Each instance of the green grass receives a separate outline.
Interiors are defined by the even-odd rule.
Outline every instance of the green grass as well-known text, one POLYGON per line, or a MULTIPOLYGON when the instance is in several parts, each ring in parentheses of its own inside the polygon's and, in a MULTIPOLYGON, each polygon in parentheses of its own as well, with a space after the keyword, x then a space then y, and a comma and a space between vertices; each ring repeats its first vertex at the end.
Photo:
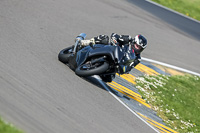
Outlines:
POLYGON ((167 7, 179 12, 190 17, 191 17, 200 21, 200 0, 151 0, 153 1, 167 7))
POLYGON ((160 75, 156 76, 150 76, 140 77, 136 79, 136 86, 139 90, 144 99, 148 100, 147 101, 157 113, 164 121, 167 125, 176 131, 181 132, 196 132, 200 132, 200 77, 188 75, 182 76, 169 76, 160 75))
POLYGON ((0 133, 24 133, 10 124, 5 122, 0 118, 0 133))

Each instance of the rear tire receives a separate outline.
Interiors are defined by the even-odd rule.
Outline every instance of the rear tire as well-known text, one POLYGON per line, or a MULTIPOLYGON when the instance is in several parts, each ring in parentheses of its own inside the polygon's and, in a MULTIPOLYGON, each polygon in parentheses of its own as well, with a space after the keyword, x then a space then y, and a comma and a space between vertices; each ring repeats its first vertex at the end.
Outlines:
POLYGON ((67 48, 66 48, 60 51, 59 55, 58 56, 58 60, 61 61, 61 62, 66 64, 67 62, 68 64, 68 59, 71 54, 69 50, 70 50, 74 47, 72 46, 67 48))
POLYGON ((82 67, 86 64, 81 65, 76 68, 75 73, 79 76, 85 77, 88 76, 94 75, 98 75, 104 72, 109 68, 109 64, 106 62, 105 62, 99 66, 98 67, 87 70, 83 70, 82 67))

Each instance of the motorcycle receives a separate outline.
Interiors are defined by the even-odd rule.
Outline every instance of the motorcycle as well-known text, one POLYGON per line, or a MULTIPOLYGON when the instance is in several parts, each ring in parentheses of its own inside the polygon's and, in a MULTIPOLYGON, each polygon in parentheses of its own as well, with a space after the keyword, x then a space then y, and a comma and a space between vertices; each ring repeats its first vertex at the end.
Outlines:
MULTIPOLYGON (((129 72, 128 68, 130 63, 127 63, 127 56, 126 49, 119 46, 100 44, 90 45, 83 47, 80 44, 81 40, 83 40, 87 37, 85 33, 81 33, 80 35, 76 37, 75 41, 75 45, 66 48, 60 51, 58 55, 58 60, 65 64, 67 64, 78 76, 85 77, 95 75, 99 75, 104 82, 112 82, 112 81, 115 77, 115 73, 122 74, 129 72)), ((132 57, 132 62, 136 57, 134 53, 133 53, 134 54, 132 57)))

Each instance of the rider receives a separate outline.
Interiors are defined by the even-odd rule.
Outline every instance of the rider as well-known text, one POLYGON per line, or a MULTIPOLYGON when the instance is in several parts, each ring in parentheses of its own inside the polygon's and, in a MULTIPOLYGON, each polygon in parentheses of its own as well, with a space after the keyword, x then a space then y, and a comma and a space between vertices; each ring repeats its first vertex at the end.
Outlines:
POLYGON ((126 71, 127 72, 128 72, 134 67, 138 64, 139 64, 141 60, 141 56, 140 55, 143 50, 147 47, 147 42, 146 38, 142 35, 136 35, 135 38, 133 38, 129 35, 120 35, 112 32, 110 42, 109 44, 109 37, 106 35, 100 35, 96 37, 92 38, 89 40, 81 40, 81 46, 84 46, 98 44, 103 44, 108 45, 108 44, 117 46, 118 44, 121 48, 125 48, 126 46, 126 54, 130 56, 132 55, 130 54, 135 52, 136 57, 134 61, 131 60, 131 57, 128 57, 130 63, 126 71))

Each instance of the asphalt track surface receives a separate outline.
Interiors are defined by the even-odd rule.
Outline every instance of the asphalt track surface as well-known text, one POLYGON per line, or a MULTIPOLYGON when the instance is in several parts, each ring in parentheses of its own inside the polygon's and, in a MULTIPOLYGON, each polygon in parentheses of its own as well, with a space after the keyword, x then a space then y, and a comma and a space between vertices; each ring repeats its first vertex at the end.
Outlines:
POLYGON ((0 2, 0 86, 0 114, 3 118, 29 133, 44 132, 52 133, 75 132, 85 132, 89 133, 98 132, 149 132, 156 132, 148 126, 134 115, 116 100, 104 89, 77 76, 66 66, 57 60, 58 52, 62 49, 73 44, 76 36, 82 32, 86 33, 88 38, 101 34, 105 34, 109 35, 113 32, 121 34, 129 34, 133 36, 136 34, 141 33, 147 37, 149 45, 143 54, 144 57, 149 58, 192 70, 196 72, 200 72, 199 49, 200 48, 199 41, 180 30, 135 5, 123 0, 83 0, 85 1, 77 0, 36 0, 32 1, 24 0, 4 0, 0 2))

